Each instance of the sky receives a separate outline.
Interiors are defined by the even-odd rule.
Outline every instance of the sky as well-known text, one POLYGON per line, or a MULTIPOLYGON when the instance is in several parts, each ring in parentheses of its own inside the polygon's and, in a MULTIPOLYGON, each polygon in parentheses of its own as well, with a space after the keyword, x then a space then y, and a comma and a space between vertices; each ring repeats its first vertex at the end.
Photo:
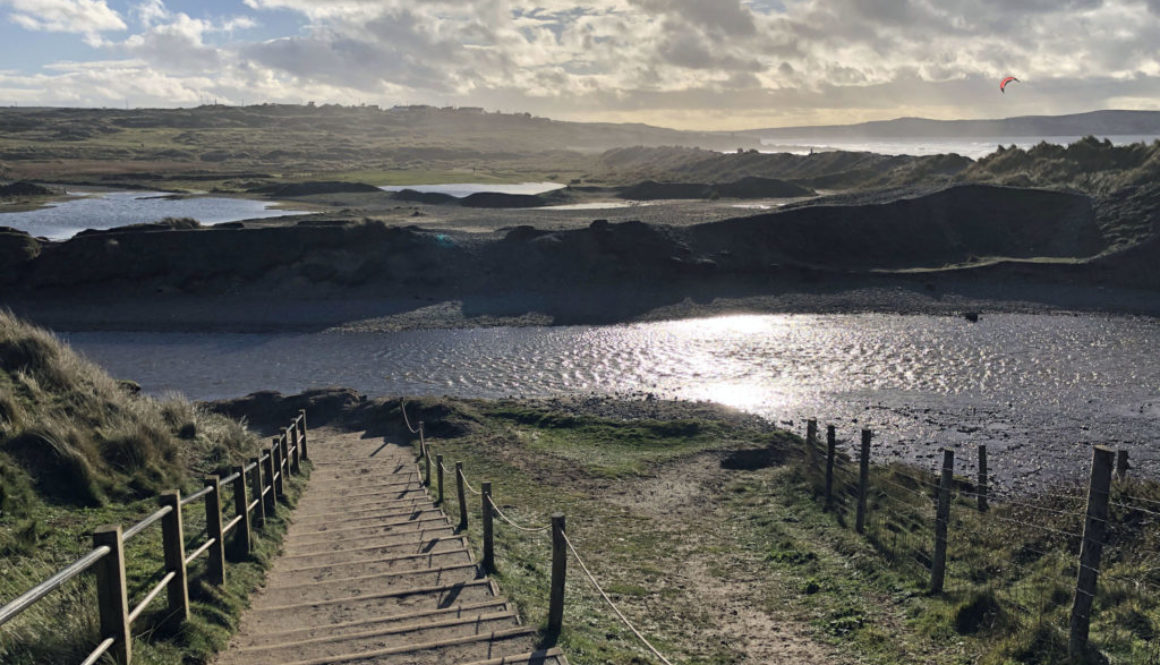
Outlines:
POLYGON ((555 0, 0 0, 0 106, 190 107, 203 103, 248 104, 265 102, 464 106, 582 121, 638 122, 678 128, 716 130, 847 123, 900 117, 987 118, 1079 112, 1108 108, 1160 110, 1160 0, 590 0, 582 4, 555 0), (1000 95, 997 84, 1005 74, 1021 80, 1000 95))

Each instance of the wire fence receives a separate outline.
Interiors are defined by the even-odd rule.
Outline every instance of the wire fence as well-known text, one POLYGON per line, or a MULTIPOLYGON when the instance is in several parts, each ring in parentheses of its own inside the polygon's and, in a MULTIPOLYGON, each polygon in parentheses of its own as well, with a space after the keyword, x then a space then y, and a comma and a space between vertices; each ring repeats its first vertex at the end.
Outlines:
POLYGON ((833 434, 823 443, 816 441, 816 425, 807 425, 807 464, 817 493, 841 524, 857 526, 861 512, 864 536, 889 565, 918 585, 977 602, 979 622, 1016 622, 1042 631, 1061 653, 1076 649, 1076 623, 1090 627, 1090 643, 1112 663, 1160 663, 1160 491, 1155 483, 1127 478, 1126 452, 1117 454, 1113 481, 1112 451, 1095 447, 1091 487, 1041 490, 1012 481, 1000 496, 990 484, 988 473, 1004 460, 987 457, 986 446, 943 452, 950 480, 944 485, 942 469, 897 463, 871 467, 864 483, 861 476, 862 450, 873 456, 872 445, 845 454, 833 434), (1107 489, 1097 486, 1096 475, 1106 475, 1107 489), (940 518, 940 497, 948 503, 940 518), (946 533, 940 554, 940 529, 946 533))
MULTIPOLYGON (((840 451, 832 427, 824 444, 818 441, 816 424, 808 424, 806 458, 819 490, 823 485, 825 506, 840 522, 858 529, 889 565, 929 591, 960 597, 976 610, 955 621, 986 623, 1008 622, 1041 631, 1060 654, 1074 648, 1076 622, 1090 626, 1092 642, 1111 662, 1160 662, 1160 554, 1160 493, 1156 485, 1126 480, 1126 465, 1117 464, 1116 482, 1105 489, 1065 486, 1046 490, 1009 482, 1000 495, 988 474, 1004 461, 988 457, 985 447, 944 451, 942 465, 871 464, 872 432, 863 431, 864 460, 840 451), (1093 512, 1092 503, 1102 504, 1106 510, 1093 512)), ((530 524, 514 518, 492 502, 487 485, 473 486, 459 463, 452 469, 437 461, 439 502, 443 500, 444 476, 455 471, 463 527, 468 518, 464 502, 467 493, 485 499, 484 562, 493 561, 492 518, 520 533, 532 535, 551 531, 554 545, 552 602, 549 611, 549 629, 556 612, 555 558, 571 556, 610 610, 660 663, 670 663, 609 598, 561 524, 530 524)), ((419 462, 427 467, 425 484, 431 485, 432 448, 425 438, 423 422, 413 427, 402 403, 405 426, 419 438, 419 462)), ((965 624, 957 627, 968 633, 979 627, 965 624)))

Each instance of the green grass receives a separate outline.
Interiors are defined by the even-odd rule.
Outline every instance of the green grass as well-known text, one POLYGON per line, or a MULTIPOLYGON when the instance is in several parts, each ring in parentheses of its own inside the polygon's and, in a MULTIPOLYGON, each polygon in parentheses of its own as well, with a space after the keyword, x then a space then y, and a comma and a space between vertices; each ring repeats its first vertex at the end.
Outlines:
MULTIPOLYGON (((92 548, 92 531, 105 523, 129 526, 156 510, 159 491, 179 488, 185 495, 200 488, 200 476, 215 473, 228 476, 230 467, 255 454, 260 444, 242 424, 198 408, 178 397, 160 401, 132 394, 128 382, 116 382, 47 333, 0 312, 0 603, 16 598, 92 548)), ((229 639, 250 592, 259 585, 284 530, 282 519, 273 519, 259 534, 252 555, 227 567, 227 585, 217 589, 202 581, 204 558, 190 567, 192 619, 174 634, 161 627, 165 608, 164 593, 134 624, 136 663, 204 663, 229 639)), ((99 640, 92 575, 85 573, 0 628, 0 662, 15 665, 79 662, 99 640)), ((134 606, 163 574, 160 526, 154 525, 125 545, 130 604, 134 606)), ((199 500, 183 510, 188 552, 204 541, 205 503, 199 500)), ((226 519, 233 515, 232 487, 222 488, 226 519)), ((294 501, 304 481, 299 476, 290 483, 288 502, 294 501)))
MULTIPOLYGON (((668 423, 650 418, 644 402, 638 418, 611 417, 537 403, 422 400, 411 403, 411 417, 426 420, 433 452, 444 455, 447 466, 461 459, 473 487, 490 480, 500 510, 526 525, 545 525, 555 510, 567 514, 568 533, 599 580, 638 627, 675 663, 739 663, 743 654, 717 631, 738 618, 721 612, 713 590, 725 589, 746 607, 766 613, 775 625, 800 626, 819 644, 820 656, 867 663, 1008 664, 1066 662, 1066 627, 1076 575, 1078 541, 1056 533, 1079 529, 1076 501, 1047 495, 1022 499, 1026 507, 994 500, 991 513, 976 512, 969 483, 960 478, 950 526, 948 576, 943 594, 928 591, 934 510, 928 472, 901 465, 873 468, 866 535, 856 534, 850 488, 854 466, 843 456, 838 471, 838 498, 832 511, 823 511, 821 455, 795 436, 748 425, 724 415, 668 423), (720 469, 715 461, 746 450, 774 450, 767 462, 720 469), (682 482, 696 489, 682 494, 682 482)), ((1093 662, 1154 664, 1160 656, 1156 632, 1160 626, 1160 521, 1143 511, 1116 507, 1092 624, 1093 662)), ((594 593, 571 562, 564 630, 559 641, 575 664, 655 662, 594 593)), ((533 626, 546 618, 550 544, 546 533, 523 534, 497 521, 497 580, 533 626)), ((1133 481, 1115 485, 1114 502, 1142 507, 1160 499, 1156 483, 1133 481)), ((471 545, 480 545, 478 496, 469 495, 471 545)), ((452 476, 447 476, 447 512, 458 515, 452 476)), ((383 405, 383 419, 398 418, 397 406, 383 405)), ((1066 487, 1054 492, 1080 494, 1080 488, 1066 487)))

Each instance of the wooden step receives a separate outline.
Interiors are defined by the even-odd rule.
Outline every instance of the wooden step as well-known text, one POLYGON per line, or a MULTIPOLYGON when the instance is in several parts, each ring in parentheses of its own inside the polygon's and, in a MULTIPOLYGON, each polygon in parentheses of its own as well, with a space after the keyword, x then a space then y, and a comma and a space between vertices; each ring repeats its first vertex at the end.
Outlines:
POLYGON ((448 608, 403 613, 405 614, 375 617, 346 622, 311 626, 284 631, 240 632, 235 642, 251 646, 274 645, 323 637, 331 637, 404 626, 438 622, 478 615, 514 611, 510 603, 502 598, 496 598, 486 602, 467 604, 458 604, 448 608))
POLYGON ((412 468, 398 472, 380 469, 366 469, 355 471, 328 473, 324 472, 320 473, 316 472, 312 474, 310 487, 315 491, 322 490, 332 491, 337 488, 350 487, 374 486, 378 484, 417 480, 421 476, 416 469, 412 468))
POLYGON ((494 634, 502 635, 514 630, 527 631, 520 627, 514 613, 500 612, 384 629, 364 631, 343 636, 324 637, 301 641, 239 649, 237 653, 239 663, 250 665, 281 665, 288 662, 333 657, 348 657, 366 653, 381 653, 398 649, 398 653, 389 655, 402 657, 406 652, 428 645, 432 651, 445 644, 457 646, 456 642, 474 639, 489 639, 494 634))
POLYGON ((255 625, 261 628, 281 631, 303 626, 354 621, 370 616, 382 616, 402 614, 411 611, 424 611, 447 608, 460 604, 471 604, 494 601, 499 598, 491 581, 485 579, 458 584, 424 588, 402 589, 386 593, 366 594, 358 596, 304 604, 267 604, 262 596, 257 597, 251 611, 255 625))
POLYGON ((356 509, 336 510, 321 512, 311 512, 295 510, 292 515, 294 523, 304 522, 325 522, 337 517, 339 518, 403 508, 409 506, 432 503, 425 493, 417 493, 412 496, 403 499, 378 502, 372 502, 356 509))
POLYGON ((320 498, 303 497, 296 507, 303 509, 305 514, 314 512, 323 513, 330 513, 342 510, 353 510, 380 503, 402 499, 427 496, 426 490, 417 484, 397 491, 388 491, 351 497, 344 499, 332 499, 319 495, 320 498))
POLYGON ((441 529, 425 532, 417 539, 391 543, 377 543, 365 546, 327 552, 310 552, 299 554, 285 554, 280 557, 280 562, 284 560, 292 560, 295 567, 299 566, 347 563, 361 558, 399 556, 406 554, 421 554, 466 548, 466 538, 455 534, 451 526, 441 529))
POLYGON ((313 542, 289 542, 285 544, 285 553, 289 556, 305 554, 344 551, 372 544, 386 545, 421 541, 435 535, 450 535, 455 532, 444 517, 436 520, 427 520, 417 521, 407 525, 397 525, 366 536, 353 536, 342 538, 333 538, 329 541, 313 542))
POLYGON ((544 650, 511 656, 507 656, 481 661, 476 661, 472 663, 462 663, 458 665, 568 665, 563 652, 558 647, 544 650))
POLYGON ((304 583, 267 587, 264 593, 265 602, 277 604, 289 604, 299 602, 317 602, 372 593, 389 592, 393 590, 447 585, 479 579, 483 576, 473 562, 441 568, 403 571, 328 580, 322 582, 304 583))
POLYGON ((267 575, 267 584, 271 587, 282 586, 286 584, 318 582, 360 575, 370 575, 393 572, 421 570, 471 562, 472 558, 468 550, 460 548, 446 551, 437 551, 420 554, 409 554, 387 557, 360 559, 344 563, 318 564, 296 567, 277 567, 267 575))
POLYGON ((538 638, 535 629, 520 627, 492 633, 486 633, 426 644, 417 644, 386 648, 377 651, 360 653, 336 654, 284 663, 279 665, 333 665, 341 663, 358 663, 362 665, 439 665, 457 661, 483 660, 532 651, 538 638))
POLYGON ((335 521, 322 525, 294 525, 290 537, 301 538, 316 536, 328 536, 343 535, 355 533, 365 533, 369 530, 403 524, 421 519, 429 519, 437 516, 443 519, 443 513, 439 509, 422 507, 398 512, 387 513, 377 516, 372 516, 351 520, 335 521))

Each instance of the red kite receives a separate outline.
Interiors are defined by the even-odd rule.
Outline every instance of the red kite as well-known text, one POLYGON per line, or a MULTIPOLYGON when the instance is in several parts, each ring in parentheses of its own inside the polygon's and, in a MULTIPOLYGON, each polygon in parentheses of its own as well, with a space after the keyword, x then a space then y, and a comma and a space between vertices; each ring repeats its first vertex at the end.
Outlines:
POLYGON ((1018 82, 1020 81, 1014 76, 1009 76, 1001 80, 1000 87, 1000 92, 1005 94, 1005 88, 1011 81, 1018 82))

